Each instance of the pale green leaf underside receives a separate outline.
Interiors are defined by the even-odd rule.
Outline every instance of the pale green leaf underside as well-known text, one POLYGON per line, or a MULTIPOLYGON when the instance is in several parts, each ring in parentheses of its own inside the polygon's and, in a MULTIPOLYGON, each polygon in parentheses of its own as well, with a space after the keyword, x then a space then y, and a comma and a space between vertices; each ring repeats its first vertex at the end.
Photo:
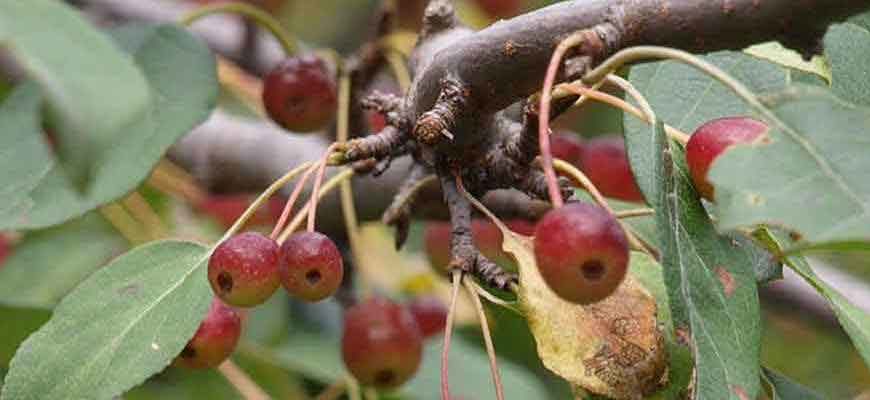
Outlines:
POLYGON ((839 242, 870 241, 870 163, 870 110, 841 102, 822 87, 796 85, 766 99, 772 120, 769 143, 735 147, 718 158, 708 175, 717 188, 716 214, 721 228, 728 229, 763 224, 780 225, 799 232, 803 239, 802 246, 816 246, 839 242))
POLYGON ((146 178, 155 164, 176 140, 207 117, 216 100, 217 86, 214 57, 203 43, 177 26, 126 26, 115 32, 123 46, 134 54, 136 63, 146 75, 152 93, 150 109, 146 115, 127 126, 119 136, 117 144, 96 167, 94 181, 85 196, 78 192, 57 165, 43 139, 39 111, 40 98, 33 89, 19 88, 0 108, 0 162, 0 229, 33 229, 58 224, 126 194, 146 178))
POLYGON ((145 78, 129 56, 120 51, 114 43, 68 5, 52 0, 0 1, 0 45, 7 47, 32 78, 39 82, 57 120, 58 146, 66 175, 78 185, 93 177, 96 169, 128 126, 147 112, 151 95, 145 78))
POLYGON ((836 95, 856 104, 870 105, 870 70, 867 63, 870 58, 870 23, 865 22, 870 20, 870 14, 866 14, 849 22, 832 26, 824 38, 825 54, 832 66, 832 89, 836 95))
POLYGON ((201 245, 187 242, 161 241, 138 247, 104 267, 79 286, 59 304, 49 322, 28 338, 20 347, 11 363, 0 400, 111 399, 165 368, 183 348, 198 326, 209 306, 212 296, 206 277, 206 264, 209 250, 201 245))

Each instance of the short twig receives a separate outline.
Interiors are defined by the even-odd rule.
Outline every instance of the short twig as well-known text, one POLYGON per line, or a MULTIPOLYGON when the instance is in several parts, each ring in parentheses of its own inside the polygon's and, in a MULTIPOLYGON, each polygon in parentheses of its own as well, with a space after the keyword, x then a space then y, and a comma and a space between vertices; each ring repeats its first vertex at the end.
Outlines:
POLYGON ((135 219, 139 221, 148 233, 152 240, 164 238, 168 234, 169 230, 158 214, 138 191, 134 191, 122 200, 123 205, 135 219))
POLYGON ((218 366, 218 370, 225 379, 243 396, 245 400, 270 400, 271 398, 254 380, 231 360, 228 359, 218 366))
POLYGON ((614 216, 619 219, 632 218, 637 217, 650 216, 655 214, 655 210, 651 208, 639 208, 637 209, 623 210, 614 212, 614 216))

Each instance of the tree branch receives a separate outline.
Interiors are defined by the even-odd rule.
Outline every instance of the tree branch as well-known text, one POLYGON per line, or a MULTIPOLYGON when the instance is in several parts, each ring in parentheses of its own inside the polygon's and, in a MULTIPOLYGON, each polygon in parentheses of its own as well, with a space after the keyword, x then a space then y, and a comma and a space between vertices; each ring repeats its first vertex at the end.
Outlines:
POLYGON ((829 24, 870 8, 870 3, 861 0, 651 0, 575 0, 560 3, 508 20, 498 22, 481 31, 466 35, 448 45, 442 45, 431 63, 419 68, 411 99, 415 118, 433 107, 441 89, 439 82, 448 76, 463 83, 470 96, 469 102, 478 106, 481 112, 496 112, 540 89, 548 59, 561 39, 574 32, 597 26, 601 43, 592 43, 581 53, 592 57, 593 65, 622 48, 638 45, 662 45, 694 52, 708 52, 727 49, 739 49, 758 42, 778 40, 802 50, 818 48, 817 44, 829 24))

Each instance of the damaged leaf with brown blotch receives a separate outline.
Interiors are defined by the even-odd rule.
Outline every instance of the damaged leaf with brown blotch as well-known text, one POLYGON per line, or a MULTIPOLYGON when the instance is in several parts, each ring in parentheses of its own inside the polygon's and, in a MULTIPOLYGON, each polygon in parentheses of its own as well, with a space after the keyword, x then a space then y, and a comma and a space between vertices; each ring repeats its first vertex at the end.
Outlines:
POLYGON ((519 266, 520 282, 518 293, 520 303, 537 343, 537 351, 545 366, 577 388, 616 399, 640 399, 656 391, 664 382, 667 369, 667 354, 664 337, 657 326, 657 309, 654 297, 631 276, 627 276, 615 293, 604 300, 590 305, 579 305, 562 300, 548 287, 539 273, 533 253, 531 239, 512 233, 505 233, 504 250, 514 255, 519 266))

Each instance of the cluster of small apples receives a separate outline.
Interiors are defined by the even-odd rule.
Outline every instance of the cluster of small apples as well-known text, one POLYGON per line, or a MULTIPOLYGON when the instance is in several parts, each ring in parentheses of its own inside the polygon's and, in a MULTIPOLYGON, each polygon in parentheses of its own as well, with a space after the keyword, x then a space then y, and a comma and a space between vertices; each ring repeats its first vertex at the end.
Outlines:
MULTIPOLYGON (((176 360, 176 365, 194 368, 211 368, 217 366, 233 352, 241 332, 241 319, 234 307, 251 307, 264 303, 281 286, 293 296, 306 301, 319 301, 333 294, 339 286, 343 277, 343 267, 340 252, 332 240, 319 232, 303 232, 292 235, 280 246, 275 240, 255 232, 246 232, 232 236, 218 245, 209 259, 208 278, 216 297, 200 327, 176 360)), ((312 54, 286 58, 265 77, 262 98, 264 106, 271 119, 284 128, 296 132, 308 132, 322 128, 334 118, 337 103, 336 84, 333 73, 322 59, 312 54)), ((233 224, 250 204, 251 198, 243 195, 209 196, 196 208, 216 219, 226 228, 233 224)), ((248 224, 265 225, 277 221, 283 208, 283 199, 275 198, 254 214, 248 224)), ((271 10, 272 3, 257 4, 271 10)))
MULTIPOLYGON (((175 365, 191 368, 212 368, 220 364, 234 351, 241 333, 242 320, 234 307, 251 307, 265 303, 281 285, 292 296, 310 302, 320 301, 332 295, 338 288, 343 277, 343 266, 340 252, 332 240, 319 232, 303 232, 292 235, 280 246, 272 239, 256 232, 245 232, 231 237, 219 244, 210 257, 208 267, 208 279, 216 296, 207 315, 194 336, 176 359, 175 365)), ((421 360, 423 339, 438 333, 445 327, 447 310, 438 298, 421 296, 404 305, 379 297, 373 297, 348 308, 345 313, 342 353, 347 368, 361 384, 383 389, 399 386, 413 376, 421 360)))
MULTIPOLYGON (((541 275, 554 292, 566 300, 581 304, 588 304, 602 300, 614 292, 624 278, 629 263, 629 248, 623 228, 612 215, 599 206, 576 202, 550 211, 537 223, 534 240, 534 253, 541 275)), ((746 117, 727 117, 706 122, 695 131, 686 145, 687 162, 694 185, 700 195, 710 201, 714 201, 714 190, 707 178, 708 169, 718 157, 734 145, 750 143, 765 135, 768 129, 765 123, 746 117)), ((580 152, 580 167, 606 196, 629 201, 642 201, 642 197, 631 173, 621 140, 605 137, 586 144, 580 152)))
MULTIPOLYGON (((582 202, 570 202, 564 206, 550 211, 535 224, 527 221, 508 221, 507 225, 517 233, 534 236, 534 253, 540 273, 552 290, 563 299, 580 304, 588 304, 600 301, 614 292, 624 278, 629 265, 629 246, 624 230, 616 218, 600 206, 582 202)), ((630 168, 622 138, 615 136, 600 137, 582 143, 576 134, 562 133, 551 136, 552 153, 554 157, 565 160, 581 169, 605 196, 629 202, 642 202, 643 198, 630 168)), ((768 129, 765 123, 746 117, 727 117, 706 122, 695 131, 686 145, 686 158, 693 183, 701 197, 714 202, 714 190, 707 177, 710 166, 722 154, 734 145, 750 143, 764 136, 768 129)), ((438 269, 445 268, 449 260, 450 225, 446 223, 428 223, 425 235, 425 248, 431 264, 438 269)), ((502 234, 494 224, 483 220, 474 220, 471 225, 475 243, 484 255, 499 262, 511 258, 501 250, 502 234)))
POLYGON ((216 296, 208 313, 197 332, 176 360, 178 365, 197 368, 210 368, 216 366, 233 352, 241 330, 241 320, 233 307, 252 307, 262 304, 272 296, 279 286, 283 286, 288 293, 300 299, 313 302, 322 300, 331 295, 337 290, 343 277, 343 268, 341 254, 332 240, 319 232, 307 231, 291 235, 280 247, 275 240, 256 232, 246 232, 232 236, 219 244, 209 258, 208 269, 208 280, 216 296))
MULTIPOLYGON (((333 241, 316 231, 293 234, 282 245, 258 233, 248 232, 234 236, 219 244, 209 260, 208 278, 216 297, 204 321, 177 360, 178 365, 201 368, 216 366, 233 352, 241 330, 241 319, 233 307, 251 307, 263 303, 282 285, 290 295, 306 301, 318 301, 330 296, 339 288, 343 275, 342 257, 333 241)), ((623 228, 613 215, 597 205, 581 202, 570 202, 564 206, 551 210, 536 223, 525 221, 508 221, 509 228, 519 233, 534 236, 534 254, 541 275, 554 292, 565 300, 580 304, 595 303, 611 295, 623 280, 629 264, 629 244, 623 228)), ((423 337, 441 332, 446 320, 446 308, 437 300, 424 298, 405 305, 375 296, 346 309, 342 342, 342 355, 347 368, 361 384, 381 388, 393 388, 407 381, 416 371, 421 361, 423 337)), ((334 72, 321 57, 311 54, 286 58, 265 77, 262 98, 268 116, 285 129, 295 132, 309 132, 321 129, 334 120, 337 107, 337 86, 334 72)), ((552 136, 552 154, 580 168, 605 196, 629 202, 644 202, 630 167, 622 137, 606 136, 581 142, 577 135, 567 133, 552 136)), ((754 141, 768 129, 763 123, 745 117, 735 117, 712 121, 698 128, 687 145, 687 160, 693 181, 700 194, 712 202, 714 192, 705 176, 713 160, 733 144, 754 141)), ((472 227, 474 239, 485 256, 497 261, 511 260, 501 249, 502 233, 490 222, 474 221, 472 227)), ((449 261, 450 225, 434 223, 426 231, 426 250, 434 266, 444 269, 449 261)), ((480 0, 478 5, 494 16, 506 11, 493 8, 519 2, 491 2, 480 0)), ((384 123, 373 115, 369 123, 376 130, 384 123)), ((202 209, 219 209, 221 205, 207 204, 202 209)))

